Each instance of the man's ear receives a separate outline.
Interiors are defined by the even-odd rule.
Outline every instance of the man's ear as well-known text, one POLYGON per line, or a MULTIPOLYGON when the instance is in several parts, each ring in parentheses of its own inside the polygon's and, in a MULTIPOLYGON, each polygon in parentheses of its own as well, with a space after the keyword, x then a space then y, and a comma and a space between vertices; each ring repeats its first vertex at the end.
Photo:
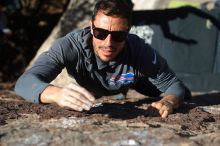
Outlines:
POLYGON ((92 24, 92 20, 90 20, 90 29, 92 35, 93 33, 92 24))
POLYGON ((128 31, 130 31, 132 26, 130 25, 128 29, 128 31))

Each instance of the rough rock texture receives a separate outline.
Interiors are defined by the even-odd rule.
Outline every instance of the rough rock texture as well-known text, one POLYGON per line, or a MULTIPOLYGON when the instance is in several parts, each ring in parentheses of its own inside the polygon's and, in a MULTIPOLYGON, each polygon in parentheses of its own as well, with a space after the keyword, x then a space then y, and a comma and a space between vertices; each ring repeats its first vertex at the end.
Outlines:
POLYGON ((218 92, 194 94, 192 99, 188 101, 180 108, 166 118, 160 118, 159 116, 151 117, 146 114, 147 109, 150 105, 151 102, 158 100, 141 95, 132 90, 129 93, 126 99, 118 100, 113 97, 104 97, 97 99, 96 103, 102 103, 100 106, 92 108, 89 112, 76 112, 66 108, 61 108, 55 105, 45 105, 29 103, 16 95, 10 89, 11 85, 6 84, 0 86, 0 145, 5 146, 17 145, 21 146, 38 145, 89 145, 87 146, 94 145, 107 146, 111 145, 116 146, 126 145, 137 146, 145 145, 154 146, 167 145, 202 146, 209 145, 216 146, 220 144, 220 93, 218 92))

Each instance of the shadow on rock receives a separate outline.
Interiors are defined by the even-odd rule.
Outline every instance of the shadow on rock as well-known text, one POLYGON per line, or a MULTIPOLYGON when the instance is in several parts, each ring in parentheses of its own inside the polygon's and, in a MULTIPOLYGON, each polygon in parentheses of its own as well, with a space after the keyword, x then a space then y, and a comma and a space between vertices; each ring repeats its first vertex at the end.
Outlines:
POLYGON ((216 92, 218 93, 209 93, 198 95, 193 95, 191 99, 186 101, 180 109, 176 110, 177 113, 181 113, 185 114, 190 113, 188 112, 196 107, 205 106, 212 106, 219 105, 220 103, 220 92, 216 92))
MULTIPOLYGON (((149 116, 148 111, 149 106, 150 108, 150 103, 151 103, 157 100, 157 98, 144 98, 146 99, 142 99, 135 102, 126 102, 122 104, 123 103, 104 103, 100 106, 92 108, 89 112, 88 110, 88 114, 101 114, 109 116, 111 118, 121 119, 123 120, 132 119, 136 118, 140 116, 145 116, 145 117, 149 116), (140 106, 144 105, 145 104, 146 104, 145 109, 140 108, 140 106)), ((156 115, 159 116, 159 113, 156 115)))

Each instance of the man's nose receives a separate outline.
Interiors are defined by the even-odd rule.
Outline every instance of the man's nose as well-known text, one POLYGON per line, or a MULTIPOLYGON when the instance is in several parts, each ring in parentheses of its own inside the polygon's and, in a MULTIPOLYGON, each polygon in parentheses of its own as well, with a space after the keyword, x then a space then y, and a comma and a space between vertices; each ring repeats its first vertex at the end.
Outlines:
POLYGON ((112 44, 113 40, 112 41, 112 36, 113 35, 109 34, 108 35, 104 41, 105 41, 105 45, 110 46, 112 44))

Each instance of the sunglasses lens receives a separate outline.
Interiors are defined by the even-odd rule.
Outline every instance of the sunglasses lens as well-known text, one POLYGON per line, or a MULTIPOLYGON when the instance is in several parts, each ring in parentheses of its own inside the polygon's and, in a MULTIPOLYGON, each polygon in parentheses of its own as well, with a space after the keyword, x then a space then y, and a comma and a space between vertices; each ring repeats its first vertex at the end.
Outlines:
POLYGON ((103 29, 98 28, 94 28, 93 31, 94 35, 97 39, 104 40, 108 35, 108 31, 103 29))
POLYGON ((111 36, 112 34, 112 39, 117 42, 121 42, 125 40, 127 36, 128 33, 125 31, 116 31, 112 32, 111 36))
POLYGON ((94 37, 101 40, 105 40, 108 35, 110 34, 112 35, 112 39, 116 42, 121 42, 125 40, 127 36, 128 32, 126 31, 113 31, 111 32, 107 30, 99 28, 93 28, 93 33, 94 37))

